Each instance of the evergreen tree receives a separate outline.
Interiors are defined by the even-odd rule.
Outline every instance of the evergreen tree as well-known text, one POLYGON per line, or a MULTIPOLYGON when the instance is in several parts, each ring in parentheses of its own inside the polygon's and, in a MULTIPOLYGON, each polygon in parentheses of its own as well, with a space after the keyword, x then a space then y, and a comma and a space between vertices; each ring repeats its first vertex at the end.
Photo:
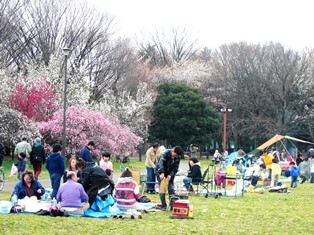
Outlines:
POLYGON ((192 143, 203 145, 209 143, 211 137, 215 132, 219 131, 218 124, 218 112, 207 104, 201 92, 196 89, 180 83, 163 83, 158 88, 158 95, 153 107, 153 121, 150 130, 150 140, 167 140, 168 144, 185 146, 192 143))

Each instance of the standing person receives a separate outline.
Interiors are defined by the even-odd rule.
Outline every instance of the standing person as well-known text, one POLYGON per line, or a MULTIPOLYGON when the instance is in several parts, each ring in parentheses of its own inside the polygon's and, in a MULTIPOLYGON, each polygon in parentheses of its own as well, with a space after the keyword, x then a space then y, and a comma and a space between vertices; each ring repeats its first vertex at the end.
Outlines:
POLYGON ((0 142, 0 166, 1 168, 4 157, 5 153, 5 149, 4 145, 0 142))
POLYGON ((61 202, 61 208, 67 211, 72 214, 83 214, 85 210, 89 209, 88 197, 82 185, 78 183, 77 182, 78 179, 75 171, 69 171, 66 176, 67 180, 63 185, 61 185, 59 190, 58 191, 56 198, 58 202, 61 202))
POLYGON ((87 145, 88 146, 85 146, 81 149, 79 154, 79 158, 83 159, 86 162, 94 162, 92 158, 91 151, 95 149, 95 145, 94 141, 90 141, 87 145))
POLYGON ((16 164, 18 169, 18 174, 17 176, 20 181, 22 178, 22 174, 25 172, 26 168, 26 159, 25 161, 26 156, 22 151, 18 156, 18 163, 16 164))
POLYGON ((12 195, 13 196, 15 195, 18 199, 22 199, 26 197, 26 196, 30 197, 35 196, 38 198, 36 199, 41 199, 41 197, 45 192, 45 190, 39 182, 35 179, 34 180, 33 174, 31 171, 27 171, 27 169, 22 175, 22 177, 15 187, 13 192, 12 195))
POLYGON ((273 162, 272 161, 274 157, 273 156, 270 152, 269 150, 264 149, 262 157, 262 159, 264 163, 265 164, 268 171, 268 178, 271 179, 271 173, 272 175, 271 166, 273 162))
POLYGON ((300 163, 303 162, 304 158, 303 160, 303 157, 301 153, 298 153, 297 156, 296 160, 296 164, 298 167, 300 163))
POLYGON ((113 180, 113 166, 111 161, 110 160, 111 156, 110 152, 105 152, 102 154, 102 158, 100 162, 99 161, 99 166, 104 170, 111 180, 112 178, 113 180))
POLYGON ((308 158, 305 158, 304 161, 303 161, 298 165, 300 172, 300 178, 302 179, 301 184, 305 183, 308 178, 309 180, 310 176, 310 167, 309 163, 308 158))
POLYGON ((34 146, 33 144, 31 154, 30 157, 30 161, 33 166, 34 173, 37 180, 41 172, 42 166, 45 162, 45 152, 44 148, 41 144, 41 140, 38 136, 34 142, 34 146))
MULTIPOLYGON (((181 147, 177 146, 172 149, 168 149, 164 151, 163 152, 160 156, 160 158, 158 164, 156 165, 156 169, 158 173, 159 177, 157 177, 159 185, 163 184, 167 185, 168 192, 169 194, 170 202, 171 204, 171 197, 175 194, 174 187, 174 179, 179 167, 180 161, 181 156, 183 155, 183 151, 181 147)), ((165 210, 166 210, 167 207, 165 193, 167 192, 162 192, 161 187, 159 187, 160 189, 159 195, 161 203, 160 209, 165 210)))
POLYGON ((295 162, 292 161, 288 164, 290 165, 290 169, 291 183, 291 188, 296 188, 297 186, 297 181, 299 174, 299 170, 295 163, 295 162))
MULTIPOLYGON (((32 148, 30 144, 27 142, 27 138, 26 137, 22 137, 22 141, 17 144, 14 151, 14 155, 17 156, 22 152, 26 155, 26 164, 27 162, 30 157, 31 152, 32 148)), ((27 169, 27 164, 26 167, 27 169)))
POLYGON ((156 176, 155 171, 156 165, 159 160, 160 157, 159 144, 155 143, 153 146, 146 151, 146 159, 145 163, 147 172, 147 182, 146 184, 147 188, 147 192, 153 194, 155 193, 155 188, 156 176))
POLYGON ((277 158, 273 158, 272 162, 273 162, 271 166, 272 174, 270 187, 276 187, 278 185, 280 176, 281 175, 281 171, 282 171, 280 166, 279 166, 277 158))
POLYGON ((184 184, 186 188, 189 193, 193 193, 194 191, 191 183, 195 183, 195 184, 199 183, 202 179, 202 175, 201 170, 200 163, 196 157, 191 157, 189 160, 189 164, 191 168, 189 173, 188 173, 187 177, 183 179, 184 184))
POLYGON ((53 147, 53 153, 48 156, 46 163, 46 167, 49 173, 50 177, 51 185, 53 189, 51 196, 52 199, 56 197, 58 190, 60 186, 61 179, 64 173, 65 169, 64 159, 62 155, 61 156, 62 146, 59 144, 55 144, 53 147))

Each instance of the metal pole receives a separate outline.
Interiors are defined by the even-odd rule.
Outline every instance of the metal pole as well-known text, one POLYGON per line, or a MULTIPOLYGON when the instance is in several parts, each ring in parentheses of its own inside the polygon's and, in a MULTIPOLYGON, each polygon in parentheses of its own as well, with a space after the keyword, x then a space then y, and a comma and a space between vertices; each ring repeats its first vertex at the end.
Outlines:
POLYGON ((64 99, 63 116, 63 123, 62 140, 62 156, 66 157, 65 156, 66 140, 66 105, 67 97, 66 99, 67 89, 67 63, 68 55, 65 55, 65 66, 64 79, 64 99))
POLYGON ((224 121, 223 134, 223 138, 224 152, 226 151, 227 147, 227 108, 224 112, 224 121))

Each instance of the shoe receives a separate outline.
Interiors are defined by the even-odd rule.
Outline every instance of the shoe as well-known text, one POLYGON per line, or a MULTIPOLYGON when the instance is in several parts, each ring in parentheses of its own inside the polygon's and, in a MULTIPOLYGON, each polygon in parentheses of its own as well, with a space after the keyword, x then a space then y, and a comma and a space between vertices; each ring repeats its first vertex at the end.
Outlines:
POLYGON ((160 205, 158 205, 154 208, 162 211, 166 211, 167 207, 165 207, 159 204, 160 205))

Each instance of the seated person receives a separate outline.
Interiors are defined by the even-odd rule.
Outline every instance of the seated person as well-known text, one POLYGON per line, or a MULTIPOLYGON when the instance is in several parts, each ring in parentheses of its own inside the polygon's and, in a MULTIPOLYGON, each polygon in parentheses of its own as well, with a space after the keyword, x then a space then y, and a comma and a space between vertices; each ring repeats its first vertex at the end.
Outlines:
POLYGON ((67 173, 70 171, 75 171, 73 172, 77 173, 76 164, 77 162, 77 158, 71 157, 68 162, 68 168, 65 172, 63 176, 63 182, 64 184, 67 180, 67 173))
POLYGON ((132 208, 136 209, 137 205, 136 199, 139 199, 141 196, 139 192, 139 188, 136 182, 134 180, 133 182, 132 173, 128 168, 123 172, 122 172, 121 176, 118 180, 118 182, 115 187, 115 197, 117 201, 117 207, 121 210, 126 211, 131 208, 132 208))
POLYGON ((76 167, 80 176, 79 182, 83 185, 84 189, 87 194, 89 199, 88 201, 90 205, 92 205, 98 195, 102 197, 106 197, 107 194, 112 194, 112 192, 114 188, 114 184, 113 182, 108 176, 102 168, 98 166, 93 162, 85 162, 84 160, 80 159, 79 159, 76 165, 76 167))
POLYGON ((68 171, 67 174, 66 179, 67 177, 66 183, 62 184, 59 189, 56 198, 58 202, 61 202, 61 208, 65 210, 70 212, 72 214, 83 214, 85 210, 89 209, 88 197, 82 185, 78 183, 77 182, 78 179, 75 171, 68 171))
POLYGON ((264 171, 266 169, 266 165, 264 163, 260 163, 258 166, 258 164, 254 166, 254 168, 252 172, 252 176, 251 185, 254 187, 256 187, 258 181, 263 170, 264 171))
POLYGON ((191 182, 195 184, 198 184, 202 179, 202 175, 200 165, 200 163, 196 157, 191 157, 189 160, 189 164, 191 168, 186 178, 183 179, 184 184, 187 190, 188 191, 192 193, 193 192, 194 192, 193 188, 191 184, 191 182))
POLYGON ((32 172, 27 170, 22 174, 22 177, 15 187, 13 192, 11 196, 16 195, 18 199, 22 199, 26 197, 26 196, 30 197, 35 196, 38 198, 36 199, 41 199, 41 197, 45 192, 45 190, 39 182, 34 177, 32 172))

